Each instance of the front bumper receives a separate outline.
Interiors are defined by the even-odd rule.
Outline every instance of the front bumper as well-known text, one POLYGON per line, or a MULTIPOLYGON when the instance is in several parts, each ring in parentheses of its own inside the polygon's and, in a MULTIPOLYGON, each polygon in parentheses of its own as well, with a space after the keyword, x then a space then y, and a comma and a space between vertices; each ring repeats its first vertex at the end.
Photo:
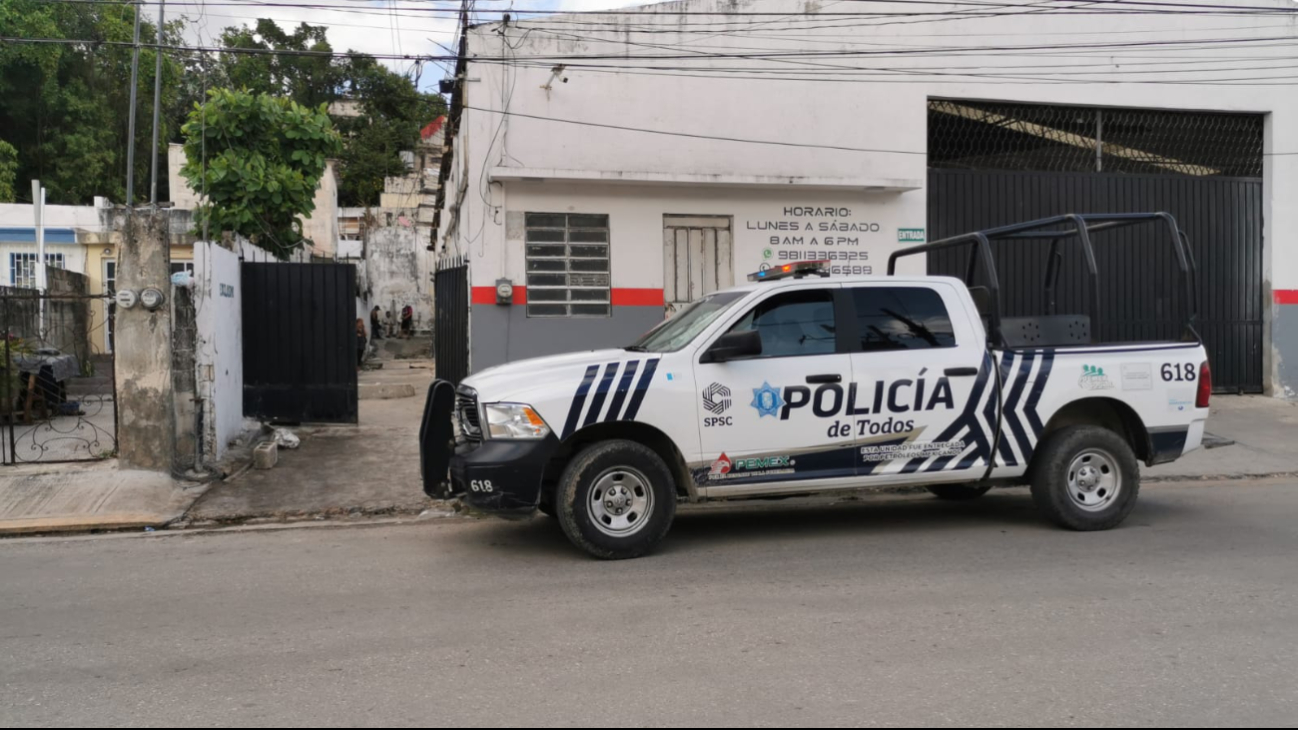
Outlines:
POLYGON ((450 493, 475 509, 506 515, 528 515, 537 508, 541 496, 542 480, 546 465, 558 446, 557 438, 552 435, 540 440, 487 440, 479 444, 465 444, 458 447, 450 460, 450 493))
POLYGON ((526 515, 534 511, 539 503, 544 469, 560 444, 553 434, 539 440, 518 440, 467 438, 462 434, 457 435, 452 424, 457 389, 450 383, 439 379, 430 388, 420 432, 421 471, 425 493, 436 499, 458 498, 475 509, 502 514, 526 515))

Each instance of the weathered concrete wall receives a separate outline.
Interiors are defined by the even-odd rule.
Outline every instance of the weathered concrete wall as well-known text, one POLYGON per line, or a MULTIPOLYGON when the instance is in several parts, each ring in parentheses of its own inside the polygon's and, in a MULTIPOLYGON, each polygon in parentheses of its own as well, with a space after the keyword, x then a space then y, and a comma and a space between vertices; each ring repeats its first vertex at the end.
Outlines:
POLYGON ((90 337, 90 314, 89 283, 85 275, 50 267, 47 271, 48 294, 52 297, 46 304, 46 342, 66 353, 75 355, 84 368, 92 352, 90 337))
MULTIPOLYGON (((118 308, 115 324, 117 405, 119 422, 118 439, 119 460, 122 468, 171 472, 176 441, 171 356, 172 334, 171 305, 167 305, 151 312, 138 305, 129 310, 118 308)), ((171 296, 167 216, 138 210, 124 221, 125 238, 121 247, 117 275, 117 290, 141 291, 153 287, 171 296)))
POLYGON ((432 301, 432 286, 422 259, 427 247, 427 229, 416 226, 414 210, 387 210, 377 209, 372 212, 373 224, 366 228, 365 252, 366 311, 377 305, 397 319, 402 308, 408 305, 414 308, 417 331, 431 327, 432 301))
POLYGON ((243 369, 240 259, 238 254, 215 243, 198 243, 195 248, 195 291, 198 305, 197 328, 197 350, 199 377, 199 391, 204 410, 204 454, 207 462, 218 462, 225 458, 230 442, 241 433, 243 426, 243 369))

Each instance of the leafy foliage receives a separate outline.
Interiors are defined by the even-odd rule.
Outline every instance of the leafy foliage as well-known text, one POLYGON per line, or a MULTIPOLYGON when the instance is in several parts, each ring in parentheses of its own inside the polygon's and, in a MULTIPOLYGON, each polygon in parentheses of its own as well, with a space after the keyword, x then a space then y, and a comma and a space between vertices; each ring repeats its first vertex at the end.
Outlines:
POLYGON ((15 185, 18 167, 17 158, 17 151, 10 144, 0 139, 0 203, 15 202, 15 185))
MULTIPOLYGON (((48 189, 50 203, 89 204, 97 194, 124 201, 128 142, 131 48, 101 42, 130 43, 135 9, 128 3, 73 3, 42 0, 0 0, 0 36, 87 40, 87 44, 0 44, 0 135, 17 150, 17 180, 40 178, 48 189)), ((160 153, 165 157, 167 141, 182 141, 181 128, 194 106, 204 102, 206 89, 229 88, 286 97, 311 109, 345 99, 357 102, 360 117, 337 115, 334 122, 344 134, 344 147, 340 154, 340 200, 345 205, 377 204, 384 177, 405 172, 398 153, 416 148, 420 129, 445 111, 441 96, 418 92, 417 84, 361 53, 330 57, 283 54, 209 54, 167 49, 163 54, 160 153)), ((225 47, 274 51, 333 51, 324 27, 302 24, 287 32, 273 20, 262 19, 252 26, 232 26, 221 32, 220 41, 225 47)), ((148 198, 155 50, 145 45, 140 53, 135 166, 136 200, 148 198)), ((192 21, 182 18, 167 22, 160 39, 164 45, 184 45, 192 21)), ((146 14, 141 25, 141 44, 157 44, 158 31, 146 14)), ((159 198, 167 197, 166 164, 159 168, 159 198)), ((14 198, 25 200, 27 187, 19 185, 14 198)))
MULTIPOLYGON (((125 199, 131 48, 95 45, 101 41, 128 42, 132 39, 134 15, 130 4, 49 3, 38 0, 0 0, 0 35, 36 38, 85 39, 87 44, 0 44, 0 128, 6 141, 18 151, 17 180, 40 178, 49 191, 50 203, 88 203, 98 194, 120 201, 125 199)), ((148 194, 155 51, 146 47, 140 54, 136 146, 137 197, 148 194)), ((182 54, 164 53, 161 143, 178 131, 181 73, 188 59, 182 54)), ((164 44, 180 43, 183 21, 168 23, 161 37, 164 44)), ((141 22, 141 43, 157 43, 157 29, 153 23, 141 22)), ((20 185, 14 196, 26 200, 25 187, 20 185)), ((164 180, 159 179, 160 194, 166 189, 164 180)))
POLYGON ((282 97, 223 89, 209 91, 209 100, 191 112, 183 130, 187 162, 181 172, 193 190, 206 190, 207 199, 194 214, 196 229, 208 223, 213 230, 237 232, 282 259, 304 244, 300 217, 314 211, 314 195, 328 159, 342 152, 342 139, 334 128, 323 104, 314 110, 282 97))

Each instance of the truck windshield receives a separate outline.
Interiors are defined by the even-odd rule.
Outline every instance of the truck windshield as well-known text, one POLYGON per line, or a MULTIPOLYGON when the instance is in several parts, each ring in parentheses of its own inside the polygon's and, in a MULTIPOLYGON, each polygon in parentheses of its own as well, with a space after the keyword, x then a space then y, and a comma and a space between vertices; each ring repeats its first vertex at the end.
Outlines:
POLYGON ((643 335, 633 344, 625 348, 632 351, 655 352, 674 352, 689 344, 696 336, 734 304, 745 296, 747 291, 713 293, 691 304, 671 318, 666 320, 643 335))

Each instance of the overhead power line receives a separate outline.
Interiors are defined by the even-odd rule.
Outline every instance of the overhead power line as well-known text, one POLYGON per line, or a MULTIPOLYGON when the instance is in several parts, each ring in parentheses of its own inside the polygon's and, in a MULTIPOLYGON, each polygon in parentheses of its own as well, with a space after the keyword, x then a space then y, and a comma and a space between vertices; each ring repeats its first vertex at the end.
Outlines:
MULTIPOLYGON (((840 0, 846 2, 915 5, 963 5, 974 9, 939 11, 879 11, 871 12, 823 11, 796 13, 785 11, 702 11, 668 10, 651 5, 628 9, 576 11, 541 9, 474 9, 476 15, 547 16, 603 16, 644 18, 648 19, 687 16, 738 18, 757 17, 854 17, 893 18, 926 16, 995 17, 1010 14, 1028 14, 1027 5, 1015 3, 955 3, 936 0, 840 0)), ((1131 3, 1115 0, 1095 0, 1089 5, 1041 8, 1039 14, 1064 15, 1298 15, 1298 8, 1283 8, 1260 6, 1239 6, 1216 4, 1143 2, 1131 3)), ((167 0, 167 4, 174 6, 241 7, 278 7, 376 12, 375 6, 364 4, 365 0, 348 3, 294 3, 281 0, 248 0, 244 2, 205 2, 201 0, 167 0)), ((460 12, 455 6, 399 5, 400 10, 453 15, 460 12)), ((47 0, 71 4, 121 5, 128 4, 117 0, 47 0)), ((140 0, 141 5, 157 5, 161 0, 140 0)))
MULTIPOLYGON (((1298 38, 1290 36, 1134 41, 1097 43, 920 47, 871 50, 801 50, 752 53, 634 54, 616 53, 574 54, 541 54, 525 56, 473 56, 471 62, 501 62, 538 61, 572 63, 579 61, 651 61, 733 59, 770 59, 884 57, 966 56, 971 54, 1000 53, 1042 50, 1098 50, 1132 48, 1190 48, 1278 43, 1285 45, 1298 45, 1298 38)), ((281 55, 331 57, 369 56, 376 58, 402 60, 455 60, 457 56, 442 54, 381 54, 348 52, 175 45, 152 43, 140 47, 176 51, 262 55, 281 55)), ((0 37, 0 42, 23 44, 89 45, 103 47, 134 47, 131 42, 88 39, 0 37)))

